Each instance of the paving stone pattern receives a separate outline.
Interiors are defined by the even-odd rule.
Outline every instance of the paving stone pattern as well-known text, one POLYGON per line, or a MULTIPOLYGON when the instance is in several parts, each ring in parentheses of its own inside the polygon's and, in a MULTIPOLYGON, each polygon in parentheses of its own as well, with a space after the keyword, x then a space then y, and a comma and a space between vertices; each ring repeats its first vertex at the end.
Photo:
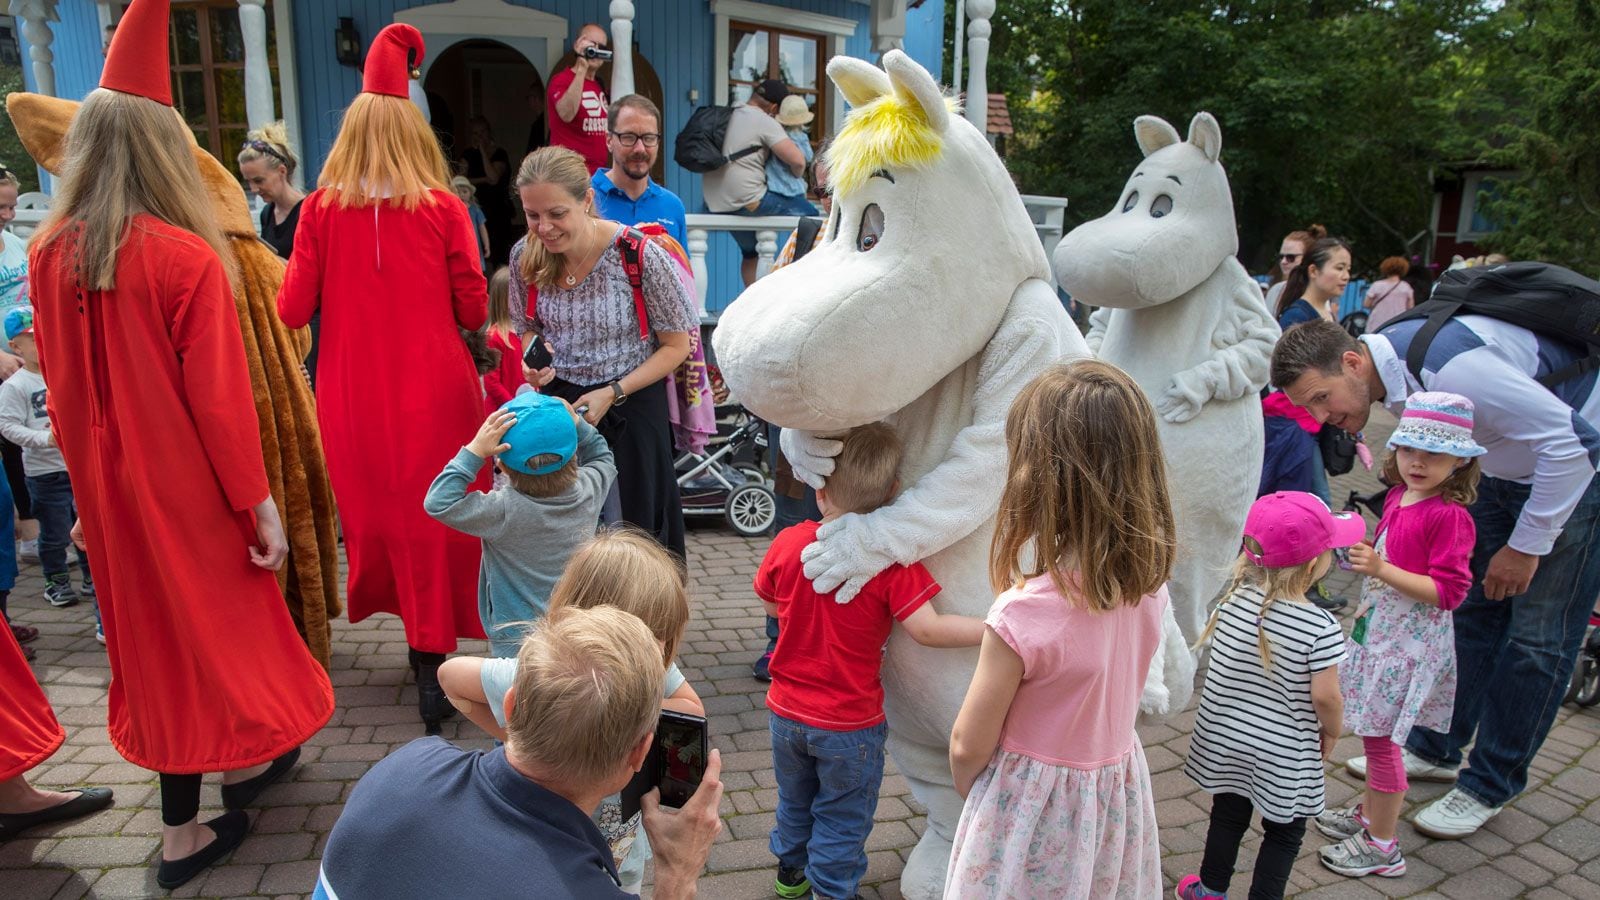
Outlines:
MULTIPOLYGON (((122 760, 109 745, 104 723, 108 667, 103 650, 93 639, 90 608, 51 609, 42 599, 43 581, 36 564, 26 566, 10 604, 19 621, 39 628, 37 673, 68 733, 68 742, 32 776, 42 786, 97 784, 115 787, 116 804, 98 815, 0 844, 0 899, 160 896, 149 865, 158 850, 159 800, 153 775, 122 760)), ((1314 857, 1322 837, 1312 828, 1290 882, 1291 894, 1310 898, 1600 898, 1600 711, 1564 708, 1534 764, 1528 791, 1478 834, 1461 842, 1434 842, 1401 825, 1409 872, 1401 879, 1345 879, 1324 869, 1314 857)), ((400 622, 383 615, 355 625, 335 623, 332 677, 339 705, 330 724, 311 740, 292 779, 264 792, 252 834, 228 862, 174 893, 174 897, 307 896, 326 838, 354 784, 373 762, 421 734, 400 622)), ((701 897, 771 898, 774 862, 766 847, 776 802, 762 685, 750 675, 750 664, 764 646, 762 613, 749 585, 767 541, 740 538, 715 527, 693 528, 689 543, 694 613, 681 657, 682 669, 704 699, 724 765, 724 828, 701 883, 701 897)), ((1153 777, 1167 883, 1198 869, 1210 802, 1181 772, 1194 719, 1193 708, 1168 722, 1140 727, 1153 777)), ((896 898, 902 864, 924 827, 922 810, 890 764, 869 845, 866 897, 896 898)), ((1327 783, 1330 804, 1351 803, 1361 784, 1335 766, 1327 783)), ((1376 479, 1359 469, 1334 481, 1336 503, 1351 490, 1376 491, 1376 479)), ((451 722, 444 735, 468 747, 490 746, 471 724, 451 722)), ((1442 785, 1418 784, 1408 799, 1407 816, 1445 791, 1442 785)), ((221 811, 215 777, 202 794, 202 818, 221 811)), ((1252 866, 1260 834, 1252 831, 1238 863, 1242 873, 1252 866)), ((1338 762, 1360 753, 1359 739, 1346 736, 1334 755, 1338 762)), ((1331 583, 1347 597, 1357 592, 1353 576, 1340 572, 1331 583)), ((1368 436, 1379 447, 1389 428, 1375 423, 1368 436)), ((1248 874, 1234 880, 1234 896, 1246 895, 1248 874)), ((483 642, 464 642, 462 653, 486 653, 483 642)))

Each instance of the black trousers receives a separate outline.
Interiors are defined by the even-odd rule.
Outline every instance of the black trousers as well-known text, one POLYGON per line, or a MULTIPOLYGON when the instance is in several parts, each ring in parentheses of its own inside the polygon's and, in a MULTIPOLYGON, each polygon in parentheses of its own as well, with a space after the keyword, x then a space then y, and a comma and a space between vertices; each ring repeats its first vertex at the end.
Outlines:
POLYGON ((3 459, 5 475, 10 486, 18 520, 30 520, 34 518, 30 493, 27 486, 22 458, 22 448, 0 436, 0 459, 3 459))
MULTIPOLYGON (((1213 891, 1226 892, 1232 878, 1240 844, 1254 814, 1254 806, 1248 798, 1231 792, 1213 795, 1210 822, 1200 874, 1203 885, 1213 891)), ((1300 818, 1286 824, 1263 819, 1264 838, 1257 859, 1248 899, 1253 900, 1283 900, 1288 879, 1306 831, 1306 819, 1300 818)))
MULTIPOLYGON (((597 426, 615 456, 618 492, 623 520, 653 535, 659 543, 682 559, 686 559, 684 522, 674 463, 675 455, 667 402, 666 383, 665 379, 631 394, 622 405, 613 405, 597 426)), ((556 378, 543 390, 574 403, 584 394, 604 385, 581 386, 556 378)))
POLYGON ((162 817, 164 825, 171 827, 180 826, 196 818, 198 813, 202 778, 200 774, 177 775, 161 773, 159 777, 162 808, 162 817))

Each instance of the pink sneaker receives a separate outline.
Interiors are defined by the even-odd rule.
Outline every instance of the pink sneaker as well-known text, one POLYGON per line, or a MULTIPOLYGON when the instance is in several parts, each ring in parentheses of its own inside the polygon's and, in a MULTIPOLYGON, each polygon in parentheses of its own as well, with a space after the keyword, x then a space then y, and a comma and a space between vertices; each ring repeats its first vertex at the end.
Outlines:
POLYGON ((1216 900, 1220 898, 1226 900, 1226 894, 1213 891, 1205 887, 1197 874, 1190 874, 1183 877, 1179 882, 1174 892, 1174 896, 1179 900, 1216 900))

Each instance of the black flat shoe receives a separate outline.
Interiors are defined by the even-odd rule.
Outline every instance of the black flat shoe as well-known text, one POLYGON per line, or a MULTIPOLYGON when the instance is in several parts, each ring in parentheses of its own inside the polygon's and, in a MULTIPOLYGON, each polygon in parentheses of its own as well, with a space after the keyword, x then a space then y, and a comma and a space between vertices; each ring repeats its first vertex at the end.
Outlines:
POLYGON ((246 838, 250 823, 248 815, 244 811, 235 810, 226 813, 203 824, 216 834, 216 839, 189 856, 176 860, 159 860, 156 881, 161 888, 169 890, 182 886, 235 849, 246 838))
POLYGON ((229 810, 239 810, 253 803, 267 786, 279 780, 297 764, 301 754, 301 748, 297 747, 274 760, 266 771, 248 780, 231 785, 224 784, 221 788, 221 794, 224 807, 229 810))
POLYGON ((30 813, 12 814, 0 814, 0 841, 17 836, 27 829, 46 824, 74 819, 99 811, 112 803, 113 793, 109 788, 97 788, 78 789, 77 796, 54 806, 30 813))

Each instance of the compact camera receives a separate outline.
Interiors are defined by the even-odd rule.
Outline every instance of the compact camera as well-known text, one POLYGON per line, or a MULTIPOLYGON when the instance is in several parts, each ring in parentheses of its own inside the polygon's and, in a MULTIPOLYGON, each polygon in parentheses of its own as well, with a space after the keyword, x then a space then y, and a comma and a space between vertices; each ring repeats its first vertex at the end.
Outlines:
POLYGON ((596 60, 609 60, 613 59, 614 55, 612 51, 594 46, 588 46, 582 51, 582 55, 585 59, 596 60))

